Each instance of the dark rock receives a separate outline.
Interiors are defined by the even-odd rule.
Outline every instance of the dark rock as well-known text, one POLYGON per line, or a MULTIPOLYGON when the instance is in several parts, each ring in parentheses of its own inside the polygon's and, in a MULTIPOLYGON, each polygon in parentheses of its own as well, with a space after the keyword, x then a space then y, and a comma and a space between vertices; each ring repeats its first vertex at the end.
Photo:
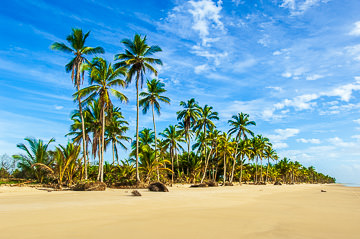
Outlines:
POLYGON ((140 192, 136 190, 134 190, 131 192, 133 196, 142 196, 140 192))
POLYGON ((148 187, 148 188, 150 191, 159 192, 169 192, 169 191, 165 185, 159 182, 157 182, 150 184, 148 187))
POLYGON ((321 190, 321 192, 328 192, 325 190, 321 190))
POLYGON ((84 182, 80 182, 73 187, 72 190, 77 191, 105 191, 106 187, 106 184, 102 182, 92 181, 82 181, 84 182))

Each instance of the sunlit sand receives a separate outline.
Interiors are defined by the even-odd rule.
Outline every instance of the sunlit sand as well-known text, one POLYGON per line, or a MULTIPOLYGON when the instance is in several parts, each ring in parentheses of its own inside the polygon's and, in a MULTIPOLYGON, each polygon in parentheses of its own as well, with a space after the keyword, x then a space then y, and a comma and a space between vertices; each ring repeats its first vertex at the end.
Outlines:
POLYGON ((104 192, 47 191, 29 188, 0 187, 0 226, 1 238, 114 238, 269 238, 358 238, 358 228, 360 221, 360 188, 352 188, 339 185, 304 185, 260 186, 248 185, 229 187, 203 188, 188 188, 188 185, 177 185, 169 189, 169 193, 150 192, 144 189, 139 190, 143 197, 131 197, 131 190, 117 190, 109 189, 104 192))

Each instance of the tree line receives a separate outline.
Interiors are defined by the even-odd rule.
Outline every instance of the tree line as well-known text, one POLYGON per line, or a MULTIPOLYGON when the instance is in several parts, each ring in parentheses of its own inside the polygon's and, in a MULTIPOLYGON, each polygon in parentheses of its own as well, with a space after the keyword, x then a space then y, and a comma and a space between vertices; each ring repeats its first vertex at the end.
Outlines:
POLYGON ((252 129, 256 124, 248 114, 240 112, 234 115, 228 121, 230 129, 226 132, 218 130, 215 124, 219 119, 218 113, 209 105, 200 106, 195 98, 180 102, 181 110, 177 112, 177 124, 169 126, 160 133, 156 131, 155 113, 160 116, 162 104, 170 104, 171 100, 166 94, 165 84, 157 79, 144 81, 146 75, 151 73, 157 76, 156 65, 162 65, 161 59, 156 58, 155 54, 163 50, 157 45, 148 45, 146 36, 135 34, 134 38, 121 40, 125 50, 114 56, 114 64, 98 56, 106 51, 101 47, 90 47, 85 44, 90 32, 85 33, 80 29, 73 29, 71 34, 66 38, 67 44, 56 42, 51 45, 51 49, 67 53, 74 56, 65 67, 66 72, 70 73, 75 89, 73 96, 78 108, 71 113, 72 123, 68 135, 73 139, 65 145, 59 145, 49 151, 49 146, 55 142, 54 138, 48 141, 32 138, 25 138, 26 144, 21 143, 16 146, 22 150, 22 154, 13 155, 13 159, 17 161, 17 168, 10 173, 15 177, 33 179, 39 182, 54 182, 60 185, 71 185, 80 180, 97 180, 112 185, 132 185, 142 182, 158 181, 171 184, 176 183, 202 183, 206 181, 218 181, 226 185, 234 182, 262 184, 279 182, 288 183, 334 183, 335 178, 316 172, 313 166, 307 167, 286 158, 279 158, 269 139, 260 134, 256 135, 252 129), (129 125, 116 102, 126 103, 129 98, 120 90, 135 83, 136 93, 136 132, 135 139, 126 135, 129 125), (153 127, 139 130, 140 110, 143 114, 152 113, 153 127), (131 152, 126 160, 118 154, 119 147, 131 152), (105 161, 104 154, 109 149, 112 153, 112 162, 105 161), (82 87, 86 75, 88 75, 89 83, 82 87), (126 142, 131 142, 131 148, 127 149, 126 142), (145 82, 145 91, 141 91, 145 82), (87 58, 92 55, 96 55, 91 59, 87 58))

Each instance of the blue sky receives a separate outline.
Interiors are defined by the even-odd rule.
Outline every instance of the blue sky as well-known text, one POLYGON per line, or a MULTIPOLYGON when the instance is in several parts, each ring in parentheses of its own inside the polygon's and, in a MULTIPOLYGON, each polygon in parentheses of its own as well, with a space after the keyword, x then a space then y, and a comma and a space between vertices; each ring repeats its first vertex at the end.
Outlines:
MULTIPOLYGON (((176 122, 176 112, 180 109, 179 102, 195 97, 201 105, 210 104, 220 115, 221 120, 215 123, 219 129, 228 131, 227 121, 234 114, 241 112, 249 113, 251 118, 258 123, 253 130, 270 138, 280 156, 299 161, 306 166, 313 165, 321 172, 335 176, 341 183, 360 183, 360 117, 359 113, 360 71, 360 2, 356 0, 284 0, 162 1, 158 0, 130 1, 78 0, 75 6, 73 1, 52 1, 13 0, 2 3, 0 14, 0 154, 6 153, 11 155, 20 151, 15 146, 27 136, 45 139, 55 137, 57 143, 66 143, 68 139, 64 137, 70 126, 69 114, 75 107, 71 96, 74 91, 69 75, 64 72, 64 65, 70 60, 68 55, 51 51, 49 47, 54 41, 63 42, 73 26, 91 32, 87 45, 92 46, 103 46, 106 52, 103 57, 112 62, 114 54, 124 51, 120 42, 124 38, 132 38, 135 33, 147 35, 149 44, 158 44, 164 51, 158 55, 165 63, 159 69, 159 77, 165 84, 172 102, 170 106, 163 106, 157 125, 159 131, 176 122)), ((131 99, 127 105, 118 103, 131 127, 130 136, 134 134, 136 112, 135 103, 135 89, 133 85, 122 91, 131 99)), ((152 127, 151 115, 141 116, 140 127, 152 127)), ((128 152, 120 152, 125 158, 128 152)))

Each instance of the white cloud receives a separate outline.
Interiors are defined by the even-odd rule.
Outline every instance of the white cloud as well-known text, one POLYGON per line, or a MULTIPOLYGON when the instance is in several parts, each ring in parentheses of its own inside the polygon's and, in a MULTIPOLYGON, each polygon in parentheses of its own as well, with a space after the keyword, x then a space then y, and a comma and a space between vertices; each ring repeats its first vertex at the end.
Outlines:
POLYGON ((288 78, 292 77, 292 73, 288 72, 284 72, 282 75, 283 77, 288 78))
POLYGON ((312 81, 325 77, 323 75, 315 74, 314 75, 310 75, 306 77, 306 80, 312 81))
MULTIPOLYGON (((317 105, 317 102, 313 102, 322 97, 339 97, 341 101, 345 102, 349 102, 352 97, 353 91, 360 91, 360 83, 358 77, 355 77, 355 83, 351 83, 340 86, 333 89, 315 94, 316 93, 310 94, 306 94, 297 96, 292 99, 286 99, 281 102, 274 104, 272 108, 264 110, 263 115, 270 119, 275 116, 274 112, 277 110, 281 110, 287 107, 292 107, 297 111, 313 109, 313 107, 317 105)), ((347 110, 360 107, 359 105, 353 104, 346 105, 338 106, 335 105, 328 108, 332 111, 320 111, 321 114, 337 114, 341 112, 338 110, 347 110)))
POLYGON ((320 139, 315 139, 317 138, 308 139, 300 138, 295 141, 305 143, 319 144, 321 143, 320 139))
POLYGON ((258 62, 254 59, 252 58, 248 58, 250 59, 247 59, 243 61, 235 62, 234 65, 234 71, 240 73, 238 72, 243 72, 247 69, 255 65, 258 62))
POLYGON ((329 142, 334 145, 340 147, 354 147, 356 144, 353 142, 344 142, 341 138, 337 137, 332 138, 328 139, 329 142))
POLYGON ((358 21, 354 23, 355 26, 349 34, 352 35, 356 36, 360 36, 360 21, 358 21))
POLYGON ((288 144, 282 141, 284 141, 288 139, 288 138, 293 137, 299 133, 300 131, 299 129, 293 128, 288 128, 284 129, 276 129, 274 130, 276 134, 271 134, 267 135, 267 136, 273 144, 273 147, 277 149, 287 148, 288 146, 288 144))
POLYGON ((205 71, 209 69, 209 66, 207 64, 203 64, 203 65, 196 66, 194 69, 194 71, 196 74, 200 74, 205 71))
POLYGON ((209 38, 209 34, 210 29, 217 29, 224 30, 224 26, 221 21, 221 17, 220 13, 222 9, 222 1, 220 0, 216 3, 210 0, 203 0, 199 1, 189 1, 192 7, 189 11, 192 15, 193 19, 193 24, 192 29, 198 32, 204 46, 206 46, 209 42, 214 41, 214 38, 209 38))
POLYGON ((274 86, 269 86, 265 88, 276 90, 274 91, 279 91, 280 92, 284 90, 280 87, 274 86))
POLYGON ((353 120, 354 122, 360 124, 360 119, 356 119, 358 120, 353 120))
POLYGON ((291 15, 295 16, 296 15, 300 15, 302 14, 312 7, 313 7, 321 3, 326 3, 330 0, 283 0, 282 3, 281 5, 280 3, 280 7, 286 8, 290 10, 291 15))
POLYGON ((57 106, 56 104, 55 108, 56 110, 60 110, 64 108, 63 106, 57 106))

